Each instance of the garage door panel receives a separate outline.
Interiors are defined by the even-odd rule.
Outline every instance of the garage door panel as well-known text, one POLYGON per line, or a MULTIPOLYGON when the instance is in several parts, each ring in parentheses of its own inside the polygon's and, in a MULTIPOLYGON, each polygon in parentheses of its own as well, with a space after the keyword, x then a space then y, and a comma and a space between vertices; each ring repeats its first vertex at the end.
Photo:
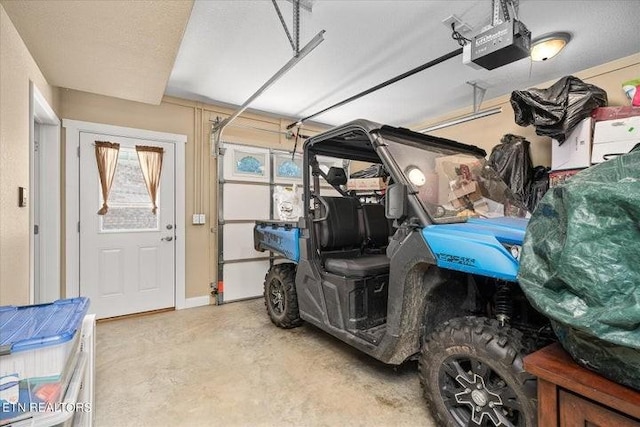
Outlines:
MULTIPOLYGON (((262 296, 264 278, 270 267, 270 260, 261 258, 269 256, 268 252, 256 252, 253 247, 253 221, 279 217, 277 213, 277 206, 271 202, 274 185, 290 186, 294 183, 302 188, 302 158, 299 154, 292 158, 291 154, 280 150, 272 150, 256 147, 224 143, 225 152, 220 159, 224 181, 220 200, 224 223, 220 230, 224 264, 223 262, 220 277, 223 283, 223 295, 220 302, 230 302, 262 296)), ((341 160, 320 156, 319 161, 325 170, 332 166, 342 166, 341 160)), ((321 194, 338 197, 340 194, 324 182, 321 194)), ((289 262, 288 260, 276 258, 273 263, 289 262)))
POLYGON ((255 261, 227 264, 224 265, 224 301, 229 302, 248 298, 261 297, 263 293, 263 288, 264 278, 268 270, 270 265, 268 260, 255 261))
POLYGON ((303 179, 302 156, 298 153, 293 159, 291 153, 285 152, 272 152, 273 178, 273 182, 280 185, 293 184, 302 185, 303 179))
POLYGON ((225 244, 223 256, 225 261, 261 257, 268 256, 269 252, 260 252, 255 250, 253 244, 253 236, 254 222, 249 223, 237 223, 225 224, 223 231, 223 236, 225 244))
POLYGON ((245 181, 256 182, 269 183, 271 178, 270 163, 270 153, 269 149, 225 143, 223 146, 225 150, 223 167, 224 171, 223 175, 225 180, 245 181))
POLYGON ((246 220, 269 219, 270 195, 270 187, 267 185, 257 185, 225 183, 223 189, 223 216, 224 220, 246 220))

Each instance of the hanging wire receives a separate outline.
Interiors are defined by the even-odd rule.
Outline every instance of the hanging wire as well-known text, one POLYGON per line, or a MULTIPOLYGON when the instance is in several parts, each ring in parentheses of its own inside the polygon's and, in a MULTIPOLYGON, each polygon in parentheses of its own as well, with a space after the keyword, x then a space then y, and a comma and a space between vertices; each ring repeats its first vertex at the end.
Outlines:
POLYGON ((300 134, 300 130, 301 126, 298 126, 296 130, 295 137, 294 146, 292 154, 292 162, 295 158, 295 156, 299 139, 300 134))
POLYGON ((471 42, 471 40, 465 37, 459 32, 455 29, 455 24, 453 21, 451 24, 452 32, 451 37, 462 47, 464 47, 467 43, 471 42))

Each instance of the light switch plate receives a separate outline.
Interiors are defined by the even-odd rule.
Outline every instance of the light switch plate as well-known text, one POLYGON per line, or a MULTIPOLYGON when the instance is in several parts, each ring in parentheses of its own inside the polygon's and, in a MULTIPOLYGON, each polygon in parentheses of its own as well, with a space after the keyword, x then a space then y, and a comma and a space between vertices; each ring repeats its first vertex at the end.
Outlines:
POLYGON ((193 214, 192 219, 192 224, 197 225, 201 225, 206 223, 206 215, 204 214, 193 214))

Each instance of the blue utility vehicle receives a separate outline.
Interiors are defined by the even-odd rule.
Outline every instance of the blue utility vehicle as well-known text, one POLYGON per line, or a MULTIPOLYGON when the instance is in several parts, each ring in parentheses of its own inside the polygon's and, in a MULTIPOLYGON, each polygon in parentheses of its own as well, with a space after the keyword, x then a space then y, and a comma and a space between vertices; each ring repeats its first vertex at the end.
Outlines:
POLYGON ((274 325, 290 329, 307 321, 384 363, 397 365, 416 357, 419 361, 419 373, 426 400, 439 425, 534 426, 536 421, 536 379, 523 370, 522 357, 553 337, 547 320, 530 307, 517 282, 519 257, 527 223, 527 211, 487 163, 485 151, 474 146, 359 119, 306 140, 303 152, 303 215, 297 222, 257 221, 254 231, 254 245, 258 251, 272 251, 286 260, 277 260, 265 276, 264 294, 267 311, 274 325), (326 166, 318 160, 329 157, 359 166, 376 165, 387 177, 350 183, 344 168, 326 166))

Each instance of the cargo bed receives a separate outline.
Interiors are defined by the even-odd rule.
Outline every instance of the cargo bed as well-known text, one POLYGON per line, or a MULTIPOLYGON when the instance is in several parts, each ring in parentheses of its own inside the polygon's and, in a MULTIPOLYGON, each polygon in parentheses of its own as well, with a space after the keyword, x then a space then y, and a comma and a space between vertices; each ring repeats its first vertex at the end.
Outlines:
POLYGON ((254 230, 254 246, 256 250, 262 252, 267 251, 271 251, 288 259, 294 262, 298 262, 300 253, 298 240, 300 236, 300 229, 297 222, 272 220, 265 220, 263 221, 257 221, 254 230))

